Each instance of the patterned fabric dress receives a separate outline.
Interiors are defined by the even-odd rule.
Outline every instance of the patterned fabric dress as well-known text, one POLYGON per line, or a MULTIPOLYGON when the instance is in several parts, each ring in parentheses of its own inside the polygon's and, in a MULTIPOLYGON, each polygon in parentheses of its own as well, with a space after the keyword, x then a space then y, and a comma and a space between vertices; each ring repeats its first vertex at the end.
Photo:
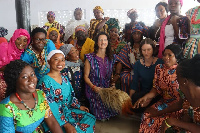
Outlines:
MULTIPOLYGON (((185 46, 184 55, 185 58, 190 58, 195 57, 193 56, 199 53, 200 53, 200 23, 198 24, 191 24, 190 31, 190 37, 185 46)), ((197 14, 195 18, 195 21, 200 19, 200 15, 199 6, 196 7, 191 9, 186 12, 186 14, 190 21, 192 18, 192 17, 194 14, 195 9, 199 10, 198 11, 197 14)))
MULTIPOLYGON (((153 88, 157 90, 157 94, 158 92, 162 97, 159 101, 152 105, 151 107, 159 111, 164 109, 166 108, 170 105, 176 102, 180 99, 180 96, 178 90, 179 86, 177 80, 176 69, 177 65, 175 65, 169 68, 167 68, 164 66, 166 65, 160 64, 156 66, 155 71, 154 79, 153 83, 153 88)), ((161 130, 162 121, 170 117, 178 117, 181 112, 182 111, 178 111, 176 112, 175 112, 160 116, 161 117, 155 117, 147 118, 148 114, 149 113, 144 113, 142 117, 142 123, 141 121, 139 132, 142 133, 159 133, 161 130)))
MULTIPOLYGON (((86 55, 86 58, 89 62, 91 67, 90 70, 89 78, 92 83, 98 87, 105 88, 111 87, 110 86, 110 81, 112 73, 114 62, 115 64, 115 56, 114 54, 114 59, 111 61, 109 61, 108 57, 105 57, 103 63, 103 59, 97 56, 96 55, 95 53, 91 53, 86 55)), ((88 98, 90 105, 90 110, 95 116, 97 120, 107 119, 113 116, 115 116, 119 113, 114 112, 106 107, 102 102, 102 101, 99 95, 95 92, 86 84, 86 97, 88 98)))
POLYGON ((49 106, 47 101, 46 100, 44 92, 40 90, 35 90, 37 91, 38 99, 38 103, 32 113, 31 113, 27 110, 22 110, 15 105, 15 104, 10 101, 10 96, 9 96, 3 100, 0 104, 0 127, 1 127, 0 130, 1 133, 12 133, 16 132, 31 133, 41 133, 40 123, 45 119, 43 118, 47 118, 52 115, 52 113, 49 106))
POLYGON ((120 74, 121 86, 121 90, 122 90, 128 93, 129 95, 130 89, 130 84, 132 80, 133 73, 132 64, 133 66, 135 62, 140 59, 139 49, 131 49, 131 48, 127 43, 121 50, 117 56, 116 61, 117 62, 121 62, 122 66, 122 70, 120 74), (130 53, 133 53, 134 55, 134 59, 130 59, 130 53), (132 60, 132 62, 129 61, 132 60))
POLYGON ((127 42, 121 41, 123 42, 118 41, 117 40, 115 44, 111 44, 111 48, 113 52, 113 54, 117 54, 122 50, 120 49, 124 49, 123 48, 126 43, 127 42))
MULTIPOLYGON (((94 116, 89 113, 80 110, 80 105, 76 97, 74 97, 74 92, 72 87, 67 77, 68 76, 62 76, 62 84, 60 84, 54 80, 54 79, 47 75, 45 75, 40 81, 38 84, 39 88, 42 90, 43 90, 47 97, 47 100, 51 109, 53 113, 53 114, 60 125, 61 126, 66 125, 64 124, 69 123, 72 125, 76 128, 77 133, 93 133, 95 129, 95 122, 96 120, 94 116)), ((45 127, 45 131, 49 130, 47 129, 49 128, 45 127)))
POLYGON ((3 77, 4 74, 1 70, 0 73, 0 103, 2 99, 3 100, 5 97, 5 96, 7 85, 3 77))
POLYGON ((29 46, 21 56, 21 59, 26 62, 30 64, 34 64, 33 65, 35 68, 35 73, 39 82, 40 78, 47 74, 49 72, 49 68, 47 66, 47 57, 48 55, 51 51, 56 49, 54 44, 51 40, 47 39, 47 43, 44 47, 43 51, 41 52, 41 56, 37 54, 32 50, 32 46, 30 44, 29 46))

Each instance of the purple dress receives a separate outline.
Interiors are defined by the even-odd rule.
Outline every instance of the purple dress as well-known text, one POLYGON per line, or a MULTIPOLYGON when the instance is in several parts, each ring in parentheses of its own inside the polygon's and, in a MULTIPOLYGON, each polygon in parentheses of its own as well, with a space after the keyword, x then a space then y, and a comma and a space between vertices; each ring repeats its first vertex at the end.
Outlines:
MULTIPOLYGON (((98 87, 105 88, 111 87, 110 86, 110 81, 113 69, 113 66, 115 62, 115 54, 114 57, 110 62, 107 56, 106 58, 105 56, 104 60, 96 55, 95 53, 85 54, 87 60, 89 61, 91 67, 90 70, 89 78, 92 83, 98 87)), ((113 111, 110 109, 109 109, 103 104, 101 99, 99 95, 96 93, 86 84, 86 97, 88 98, 90 105, 90 110, 91 112, 98 120, 107 119, 113 116, 115 116, 119 113, 113 111)))

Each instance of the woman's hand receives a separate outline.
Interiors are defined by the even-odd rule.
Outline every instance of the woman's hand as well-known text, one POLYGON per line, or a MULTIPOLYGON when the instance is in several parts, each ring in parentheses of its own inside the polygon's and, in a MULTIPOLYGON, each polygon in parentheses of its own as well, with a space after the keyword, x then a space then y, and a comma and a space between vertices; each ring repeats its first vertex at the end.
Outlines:
POLYGON ((137 101, 134 105, 133 108, 145 107, 151 102, 152 98, 149 98, 148 95, 146 95, 144 96, 137 101))
POLYGON ((77 133, 77 132, 74 126, 73 127, 70 123, 66 123, 64 126, 65 129, 67 133, 77 133))
POLYGON ((95 86, 93 90, 97 93, 102 89, 102 88, 95 86))
POLYGON ((147 108, 144 112, 149 113, 147 116, 147 118, 149 118, 159 116, 159 111, 152 107, 147 108))
POLYGON ((89 109, 88 108, 84 106, 80 106, 80 110, 87 112, 89 112, 89 109))
POLYGON ((108 21, 110 18, 108 17, 104 17, 104 20, 108 21))
POLYGON ((177 24, 179 19, 180 19, 180 17, 176 15, 175 15, 173 16, 172 16, 170 20, 172 24, 176 24, 175 25, 177 24))

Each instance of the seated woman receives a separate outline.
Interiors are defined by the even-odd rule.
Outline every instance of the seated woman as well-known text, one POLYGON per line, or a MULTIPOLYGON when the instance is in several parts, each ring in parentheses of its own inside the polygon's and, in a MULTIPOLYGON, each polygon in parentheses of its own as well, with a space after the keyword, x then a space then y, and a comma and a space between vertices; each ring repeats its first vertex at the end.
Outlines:
POLYGON ((161 129, 161 125, 164 120, 170 117, 177 117, 180 115, 181 111, 165 114, 166 113, 162 114, 162 117, 154 117, 153 115, 160 111, 165 109, 169 107, 171 105, 179 101, 180 97, 178 90, 179 86, 178 82, 177 81, 176 69, 177 65, 183 58, 183 54, 180 45, 176 44, 172 44, 167 46, 163 52, 163 58, 164 64, 160 64, 156 66, 155 71, 155 73, 153 83, 153 87, 150 92, 141 98, 135 103, 134 108, 145 107, 151 102, 153 98, 160 94, 161 98, 161 99, 151 106, 146 110, 142 117, 142 123, 141 121, 139 132, 142 133, 150 133, 148 132, 156 133, 160 133, 161 129))
POLYGON ((190 29, 189 24, 190 26, 189 19, 185 16, 183 16, 180 14, 181 8, 183 4, 183 0, 168 0, 168 8, 170 12, 170 14, 165 20, 162 24, 160 34, 160 38, 158 56, 160 58, 162 58, 162 53, 165 47, 173 43, 178 44, 183 48, 184 48, 185 43, 188 38, 190 30, 189 27, 190 29))
POLYGON ((65 57, 65 68, 60 72, 63 73, 65 75, 67 75, 72 85, 73 90, 74 88, 75 95, 78 100, 81 104, 81 105, 88 106, 88 103, 86 99, 85 92, 85 85, 83 77, 83 72, 84 66, 83 62, 79 59, 79 51, 71 44, 66 44, 62 46, 61 45, 60 50, 64 53, 65 57))
MULTIPOLYGON (((95 126, 95 122, 96 120, 94 116, 89 113, 89 109, 85 107, 80 105, 78 101, 74 95, 74 92, 70 82, 68 78, 60 73, 60 72, 65 66, 65 56, 63 52, 59 50, 54 50, 49 53, 47 60, 48 58, 48 63, 50 66, 50 72, 42 78, 38 84, 39 88, 45 92, 50 107, 56 119, 62 128, 66 130, 67 133, 77 133, 94 133, 95 126)), ((45 127, 45 132, 49 129, 45 127)))
POLYGON ((17 29, 13 34, 13 35, 10 39, 9 43, 7 43, 5 42, 0 45, 0 78, 0 102, 4 97, 5 99, 5 93, 6 87, 7 87, 3 77, 4 74, 3 73, 5 66, 11 61, 15 60, 20 59, 21 54, 25 51, 24 50, 30 42, 30 36, 27 30, 23 29, 17 29))
POLYGON ((109 17, 105 17, 103 18, 104 13, 103 9, 99 6, 96 6, 93 10, 93 11, 95 18, 96 19, 91 19, 90 22, 90 27, 88 31, 89 37, 90 38, 94 40, 97 34, 101 32, 109 33, 108 32, 108 27, 106 23, 109 19, 109 17))
POLYGON ((0 133, 23 132, 30 133, 34 132, 35 133, 39 133, 43 132, 41 126, 41 122, 44 120, 47 124, 51 131, 52 132, 56 133, 60 132, 62 133, 62 130, 59 125, 54 116, 53 116, 45 96, 44 92, 40 91, 42 90, 36 90, 37 78, 33 69, 29 64, 21 60, 14 60, 16 61, 11 61, 6 67, 4 73, 4 77, 6 82, 8 86, 6 92, 6 96, 7 96, 0 104, 0 128, 0 133))
POLYGON ((126 43, 124 42, 120 42, 119 37, 119 32, 120 30, 119 23, 118 19, 112 18, 110 18, 106 23, 108 26, 109 35, 110 39, 111 47, 113 54, 118 54, 124 46, 126 43))
MULTIPOLYGON (((132 34, 132 28, 136 26, 134 25, 139 25, 147 29, 147 28, 143 22, 138 22, 136 21, 138 17, 137 10, 135 9, 131 9, 127 12, 127 16, 131 19, 131 22, 126 24, 125 25, 125 29, 123 30, 124 34, 125 41, 128 43, 131 42, 132 34)), ((148 33, 146 30, 144 33, 144 36, 148 37, 148 33)))
POLYGON ((8 34, 8 30, 3 27, 0 27, 0 44, 4 42, 7 42, 7 39, 3 36, 6 36, 8 34))
POLYGON ((109 118, 117 115, 118 113, 119 112, 115 112, 110 109, 109 109, 103 104, 98 92, 100 89, 107 88, 111 86, 111 79, 113 68, 113 66, 115 62, 115 55, 113 55, 110 46, 108 39, 109 38, 107 34, 103 32, 97 35, 95 40, 94 53, 87 54, 85 57, 86 58, 85 62, 84 73, 84 77, 86 85, 86 97, 88 98, 90 105, 90 109, 91 113, 95 115, 96 119, 104 121, 109 118))
POLYGON ((46 40, 46 35, 47 35, 46 31, 42 28, 36 27, 38 28, 33 29, 32 34, 31 32, 31 36, 32 42, 31 43, 25 51, 21 56, 21 59, 26 62, 30 64, 34 68, 36 76, 37 76, 38 80, 49 72, 49 68, 47 66, 47 56, 50 52, 51 51, 56 49, 54 44, 51 40, 47 39, 46 40))
POLYGON ((162 60, 157 58, 155 54, 155 48, 156 42, 154 42, 149 38, 147 38, 143 40, 142 41, 140 44, 140 49, 139 47, 140 53, 140 55, 143 57, 135 63, 133 67, 134 72, 133 79, 130 86, 130 96, 132 99, 133 106, 134 104, 138 99, 142 97, 146 94, 152 89, 153 85, 153 80, 155 71, 155 67, 159 64, 162 64, 163 62, 162 60))
POLYGON ((86 30, 87 29, 88 31, 89 26, 88 22, 86 20, 82 19, 82 14, 83 16, 82 9, 80 8, 76 8, 74 12, 74 19, 69 20, 69 21, 66 26, 65 31, 65 35, 64 39, 67 45, 68 44, 69 44, 73 39, 75 43, 76 38, 75 40, 75 28, 80 25, 84 26, 86 30))
POLYGON ((183 115, 181 118, 177 119, 172 118, 166 119, 163 123, 162 128, 164 133, 167 128, 168 133, 169 132, 177 132, 181 133, 186 132, 198 133, 200 129, 200 125, 199 127, 200 121, 200 102, 199 104, 200 96, 199 98, 200 92, 200 80, 199 82, 200 76, 200 66, 199 68, 200 62, 200 55, 198 54, 191 59, 185 60, 178 65, 177 70, 177 78, 183 99, 180 100, 177 105, 172 105, 172 108, 175 109, 174 111, 178 110, 182 108, 183 110, 183 115))
POLYGON ((48 32, 47 33, 47 39, 48 39, 52 40, 55 45, 56 49, 57 49, 61 48, 59 47, 65 44, 63 43, 61 43, 60 40, 60 33, 59 32, 56 28, 52 27, 54 28, 49 28, 48 32))
POLYGON ((121 50, 117 56, 116 62, 117 62, 115 75, 114 76, 114 82, 117 82, 119 78, 120 80, 121 86, 121 90, 122 90, 129 94, 130 92, 130 84, 132 81, 133 72, 132 65, 134 65, 136 61, 140 59, 140 54, 139 50, 140 42, 141 42, 143 38, 143 34, 145 30, 142 26, 138 25, 137 25, 132 29, 131 44, 126 44, 121 50))

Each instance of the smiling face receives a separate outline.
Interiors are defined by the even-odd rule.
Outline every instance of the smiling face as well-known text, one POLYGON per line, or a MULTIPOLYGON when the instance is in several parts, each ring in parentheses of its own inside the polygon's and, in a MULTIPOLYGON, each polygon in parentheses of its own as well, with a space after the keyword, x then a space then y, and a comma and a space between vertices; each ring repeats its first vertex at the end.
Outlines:
POLYGON ((59 71, 60 72, 65 66, 65 59, 64 55, 60 53, 57 53, 53 55, 49 61, 48 59, 48 62, 50 66, 50 70, 53 71, 59 71))
POLYGON ((81 20, 82 16, 82 11, 79 9, 78 9, 74 12, 74 16, 76 20, 81 20))
POLYGON ((117 28, 112 28, 110 31, 110 35, 109 33, 110 36, 111 41, 113 39, 119 38, 118 29, 117 28))
POLYGON ((69 60, 71 62, 77 62, 75 61, 79 60, 79 51, 74 47, 73 46, 67 56, 67 60, 69 60))
POLYGON ((35 34, 32 40, 33 40, 32 46, 36 51, 41 52, 44 48, 44 47, 46 44, 46 37, 44 33, 43 32, 39 32, 35 34))
POLYGON ((165 7, 161 5, 160 5, 156 7, 156 15, 159 19, 163 19, 167 17, 167 13, 165 7))
POLYGON ((20 37, 19 37, 15 40, 15 44, 18 49, 21 50, 25 49, 26 45, 27 45, 28 41, 27 37, 23 36, 20 37))
POLYGON ((176 64, 177 64, 177 60, 173 52, 169 49, 165 49, 163 56, 163 60, 165 65, 167 66, 165 67, 169 67, 168 68, 176 64))
POLYGON ((142 54, 145 59, 148 59, 152 57, 153 53, 153 49, 151 45, 149 44, 144 44, 141 48, 142 54))
POLYGON ((103 15, 103 14, 100 10, 96 10, 96 8, 93 12, 96 19, 98 20, 102 19, 103 15))
POLYGON ((106 35, 100 35, 98 38, 98 45, 99 49, 106 49, 108 45, 108 39, 106 35))
POLYGON ((36 87, 37 83, 37 78, 34 71, 32 67, 28 66, 26 66, 22 71, 19 76, 17 82, 17 91, 20 91, 26 93, 31 93, 35 92, 36 87))
POLYGON ((53 42, 57 41, 58 35, 57 31, 54 30, 50 32, 49 35, 49 39, 53 41, 53 42))
POLYGON ((169 10, 172 15, 175 14, 180 14, 181 6, 181 4, 179 0, 169 0, 168 6, 169 8, 169 10))
POLYGON ((52 15, 47 15, 47 21, 48 19, 49 23, 53 23, 55 19, 56 18, 52 15))

